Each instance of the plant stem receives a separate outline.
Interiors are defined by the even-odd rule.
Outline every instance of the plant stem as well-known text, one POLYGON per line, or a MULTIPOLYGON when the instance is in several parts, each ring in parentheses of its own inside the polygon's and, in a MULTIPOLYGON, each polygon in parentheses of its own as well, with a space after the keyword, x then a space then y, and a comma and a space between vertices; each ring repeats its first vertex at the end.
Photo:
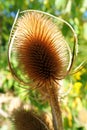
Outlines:
POLYGON ((58 98, 58 90, 57 85, 56 87, 54 83, 54 86, 50 86, 50 88, 48 85, 47 89, 49 94, 49 99, 51 107, 52 112, 53 122, 54 130, 63 130, 62 117, 62 116, 59 103, 58 98))

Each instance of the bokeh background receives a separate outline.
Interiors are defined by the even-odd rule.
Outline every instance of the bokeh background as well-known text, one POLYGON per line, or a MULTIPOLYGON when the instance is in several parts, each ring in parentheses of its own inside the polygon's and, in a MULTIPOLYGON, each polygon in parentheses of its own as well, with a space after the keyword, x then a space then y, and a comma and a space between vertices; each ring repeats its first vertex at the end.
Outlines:
MULTIPOLYGON (((9 121, 9 117, 13 109, 18 107, 21 103, 24 107, 31 108, 33 108, 40 112, 44 111, 48 113, 50 112, 50 108, 48 103, 43 102, 41 99, 40 94, 34 91, 23 89, 24 86, 20 87, 20 86, 13 78, 9 69, 8 64, 7 52, 8 50, 8 42, 11 29, 14 19, 19 8, 21 10, 34 9, 44 11, 60 17, 70 23, 75 30, 78 36, 79 51, 78 54, 74 68, 87 59, 87 0, 0 0, 0 130, 11 130, 15 129, 11 127, 12 125, 9 121)), ((63 118, 64 128, 64 130, 87 130, 87 65, 85 65, 81 70, 73 75, 71 75, 66 79, 63 82, 63 84, 64 92, 66 96, 61 98, 61 106, 63 118), (67 95, 67 92, 70 87, 71 89, 67 95)), ((69 33, 66 27, 64 26, 62 30, 66 35, 66 37, 69 37, 69 33)))

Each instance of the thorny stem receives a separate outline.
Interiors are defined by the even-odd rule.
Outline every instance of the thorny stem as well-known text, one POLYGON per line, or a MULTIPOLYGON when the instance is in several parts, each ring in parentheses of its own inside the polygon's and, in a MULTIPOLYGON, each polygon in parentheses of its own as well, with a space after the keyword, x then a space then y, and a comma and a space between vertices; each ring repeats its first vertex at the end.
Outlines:
POLYGON ((59 103, 58 98, 58 91, 57 93, 58 90, 55 85, 54 86, 50 86, 50 88, 48 85, 47 89, 49 94, 49 100, 51 107, 52 112, 53 122, 54 130, 63 130, 62 117, 62 116, 59 103))

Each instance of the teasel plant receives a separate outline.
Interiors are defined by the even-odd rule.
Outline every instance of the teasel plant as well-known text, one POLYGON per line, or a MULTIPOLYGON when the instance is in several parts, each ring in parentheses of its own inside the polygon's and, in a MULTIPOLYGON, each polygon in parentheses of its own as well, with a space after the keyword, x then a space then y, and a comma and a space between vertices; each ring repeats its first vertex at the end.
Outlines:
POLYGON ((60 81, 66 78, 66 76, 72 73, 74 73, 78 70, 72 71, 74 61, 76 56, 77 56, 78 50, 77 36, 74 30, 70 24, 64 20, 60 18, 44 12, 36 10, 28 10, 20 12, 19 10, 14 21, 10 35, 9 42, 8 57, 9 67, 15 79, 21 84, 25 86, 32 86, 26 89, 28 90, 30 89, 34 89, 38 90, 41 94, 41 95, 46 97, 46 99, 50 104, 52 112, 52 118, 54 130, 63 130, 62 116, 60 106, 59 90, 60 86, 60 81), (61 25, 59 23, 65 24, 71 31, 73 35, 73 49, 72 51, 70 47, 62 33, 61 29, 61 25))

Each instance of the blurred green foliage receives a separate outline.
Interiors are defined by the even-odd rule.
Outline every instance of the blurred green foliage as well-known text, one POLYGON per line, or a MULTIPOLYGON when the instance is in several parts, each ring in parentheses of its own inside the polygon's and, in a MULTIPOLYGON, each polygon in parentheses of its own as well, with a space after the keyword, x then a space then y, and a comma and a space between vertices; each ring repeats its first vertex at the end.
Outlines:
MULTIPOLYGON (((27 92, 22 88, 17 86, 19 85, 18 84, 12 77, 8 67, 8 60, 7 55, 8 45, 8 41, 10 33, 11 28, 18 9, 23 10, 33 9, 45 11, 52 14, 56 16, 59 16, 64 19, 72 25, 76 32, 78 36, 79 52, 76 61, 75 65, 77 65, 82 62, 82 61, 87 59, 87 0, 24 0, 0 0, 0 103, 1 101, 1 96, 10 93, 15 97, 19 96, 23 102, 29 102, 35 107, 39 110, 44 110, 48 109, 49 110, 48 104, 46 102, 45 104, 40 101, 38 101, 34 99, 39 97, 40 100, 40 95, 39 95, 33 91, 27 92)), ((72 89, 69 94, 63 100, 62 106, 64 125, 64 129, 67 130, 87 130, 87 70, 86 65, 84 68, 74 75, 71 75, 69 79, 72 79, 72 89)), ((0 130, 7 130, 7 128, 3 123, 5 119, 1 117, 0 122, 0 130)), ((70 87, 71 83, 71 80, 70 81, 66 79, 64 82, 64 86, 66 90, 70 87)), ((3 103, 4 104, 0 104, 0 109, 6 110, 8 112, 7 104, 3 103)), ((63 33, 67 35, 65 36, 68 37, 69 33, 65 25, 62 29, 63 33)))

